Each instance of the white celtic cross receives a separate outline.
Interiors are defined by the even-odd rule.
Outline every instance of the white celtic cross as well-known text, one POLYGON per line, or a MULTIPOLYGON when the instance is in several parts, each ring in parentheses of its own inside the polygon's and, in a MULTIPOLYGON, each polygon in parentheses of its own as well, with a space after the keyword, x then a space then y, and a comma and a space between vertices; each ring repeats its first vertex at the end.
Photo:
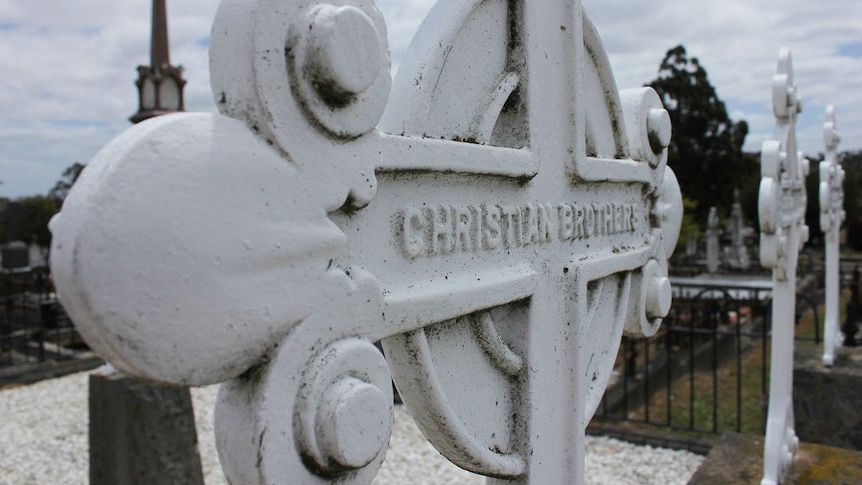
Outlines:
POLYGON ((832 105, 826 107, 826 121, 824 122, 823 133, 826 150, 825 158, 819 165, 820 182, 819 187, 820 225, 825 236, 826 282, 826 294, 824 328, 824 343, 823 364, 832 367, 836 355, 843 342, 843 336, 840 330, 839 307, 840 279, 839 259, 840 227, 845 218, 843 207, 843 182, 846 174, 837 159, 837 147, 841 137, 836 127, 834 109, 832 105))
POLYGON ((789 49, 783 48, 779 54, 777 73, 772 78, 772 94, 773 108, 776 119, 776 140, 766 140, 762 146, 761 163, 762 179, 760 184, 758 205, 761 231, 760 250, 761 265, 773 270, 772 336, 768 415, 764 451, 764 474, 761 485, 775 485, 779 483, 791 464, 798 444, 794 424, 792 390, 796 281, 796 271, 799 249, 808 238, 808 228, 805 224, 806 197, 805 178, 808 172, 808 162, 797 150, 795 130, 796 117, 801 110, 801 100, 794 85, 792 63, 789 49))
POLYGON ((678 183, 665 164, 671 123, 655 91, 645 88, 618 93, 598 35, 576 1, 445 0, 434 7, 418 32, 395 81, 391 83, 385 24, 373 1, 223 0, 211 36, 211 84, 222 115, 188 114, 165 116, 135 126, 104 148, 88 167, 54 222, 53 272, 64 304, 88 342, 117 367, 136 376, 189 385, 223 382, 215 415, 220 459, 231 484, 368 483, 379 469, 389 440, 392 408, 390 369, 405 404, 429 440, 450 460, 497 483, 584 483, 584 430, 605 389, 623 333, 652 335, 671 306, 666 262, 676 243, 682 210, 678 183), (386 358, 371 344, 382 340, 386 358))

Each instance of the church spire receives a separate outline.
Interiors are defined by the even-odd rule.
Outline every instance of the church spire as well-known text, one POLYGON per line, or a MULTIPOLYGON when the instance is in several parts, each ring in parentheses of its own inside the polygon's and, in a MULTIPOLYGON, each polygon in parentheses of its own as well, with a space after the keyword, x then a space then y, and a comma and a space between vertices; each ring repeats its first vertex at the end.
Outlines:
POLYGON ((183 89, 186 82, 182 76, 183 67, 170 65, 167 21, 166 0, 153 0, 152 9, 152 24, 150 62, 150 66, 138 66, 138 78, 136 82, 139 93, 139 111, 129 118, 134 124, 155 116, 184 110, 184 100, 183 89))
POLYGON ((151 66, 157 66, 170 65, 166 4, 165 0, 153 0, 152 17, 151 44, 151 66))

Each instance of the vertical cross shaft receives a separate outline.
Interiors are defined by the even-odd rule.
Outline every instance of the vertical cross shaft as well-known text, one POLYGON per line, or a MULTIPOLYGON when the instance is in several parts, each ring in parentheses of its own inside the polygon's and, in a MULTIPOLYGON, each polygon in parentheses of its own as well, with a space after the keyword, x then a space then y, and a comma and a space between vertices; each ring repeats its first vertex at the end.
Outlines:
MULTIPOLYGON (((579 318, 559 319, 560 315, 574 316, 567 307, 586 303, 585 294, 576 303, 569 300, 577 295, 566 294, 574 289, 578 283, 561 285, 547 281, 531 305, 528 355, 532 356, 531 366, 539 371, 529 373, 527 395, 534 397, 525 401, 524 412, 528 421, 527 432, 533 458, 522 483, 584 483, 584 463, 583 448, 573 445, 581 441, 576 435, 585 433, 582 427, 585 414, 584 406, 586 390, 581 376, 580 353, 570 346, 580 340, 582 322, 579 318)), ((583 156, 583 111, 572 90, 581 84, 583 41, 580 37, 582 20, 580 2, 524 2, 523 14, 526 73, 528 77, 527 90, 531 146, 541 163, 540 176, 561 180, 567 180, 566 168, 574 162, 571 157, 583 156), (550 160, 561 160, 565 163, 550 164, 550 160), (548 28, 558 23, 559 28, 548 28)))

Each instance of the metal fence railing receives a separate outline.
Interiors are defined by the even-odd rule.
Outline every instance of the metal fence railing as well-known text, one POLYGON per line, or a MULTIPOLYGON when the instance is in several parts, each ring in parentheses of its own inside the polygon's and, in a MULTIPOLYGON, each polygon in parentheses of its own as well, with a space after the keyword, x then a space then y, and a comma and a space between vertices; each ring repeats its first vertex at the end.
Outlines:
POLYGON ((46 268, 25 268, 18 270, 4 270, 0 275, 0 298, 3 306, 0 310, 0 381, 9 380, 9 376, 35 366, 91 357, 89 350, 76 331, 55 294, 46 268))
MULTIPOLYGON (((701 433, 718 433, 728 431, 762 433, 765 422, 768 387, 772 291, 771 280, 759 279, 745 281, 727 279, 673 278, 674 299, 671 312, 656 335, 648 339, 623 339, 613 377, 594 418, 599 421, 627 421, 701 433)), ((797 296, 796 339, 820 341, 821 325, 816 284, 813 278, 797 296)))

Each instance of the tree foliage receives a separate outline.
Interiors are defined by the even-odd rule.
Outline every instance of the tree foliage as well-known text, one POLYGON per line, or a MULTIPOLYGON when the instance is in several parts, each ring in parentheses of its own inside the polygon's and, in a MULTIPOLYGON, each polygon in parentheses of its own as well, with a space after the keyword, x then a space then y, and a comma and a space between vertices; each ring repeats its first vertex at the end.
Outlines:
POLYGON ((64 170, 61 177, 47 195, 36 195, 20 197, 12 201, 7 201, 6 208, 0 216, 0 243, 11 242, 10 239, 17 239, 29 243, 34 243, 44 248, 50 247, 51 234, 48 228, 48 222, 59 210, 69 190, 80 175, 86 165, 76 162, 64 170))
POLYGON ((53 216, 59 211, 59 203, 55 198, 44 195, 35 195, 20 198, 15 201, 21 209, 20 230, 20 236, 22 240, 28 243, 35 243, 41 247, 49 247, 51 240, 51 234, 48 228, 48 223, 53 216))
POLYGON ((741 149, 749 129, 745 121, 734 122, 729 118, 726 108, 708 79, 706 71, 697 58, 688 56, 684 47, 680 45, 669 50, 661 63, 657 79, 649 84, 660 96, 671 118, 673 133, 668 156, 668 165, 676 172, 683 195, 696 203, 693 209, 695 219, 705 224, 710 207, 715 206, 722 212, 728 211, 733 203, 733 189, 740 189, 745 193, 746 178, 759 178, 759 168, 757 164, 752 164, 741 149))
POLYGON ((846 172, 846 177, 843 185, 844 193, 844 209, 848 217, 862 217, 862 150, 856 150, 839 153, 839 162, 846 172))
POLYGON ((844 209, 846 213, 847 244, 856 251, 862 251, 862 150, 840 152, 838 159, 847 174, 843 185, 844 193, 844 209))
POLYGON ((54 187, 49 191, 48 196, 56 199, 62 202, 66 197, 69 191, 82 172, 85 167, 85 165, 78 162, 75 162, 64 170, 60 179, 56 183, 54 187))

